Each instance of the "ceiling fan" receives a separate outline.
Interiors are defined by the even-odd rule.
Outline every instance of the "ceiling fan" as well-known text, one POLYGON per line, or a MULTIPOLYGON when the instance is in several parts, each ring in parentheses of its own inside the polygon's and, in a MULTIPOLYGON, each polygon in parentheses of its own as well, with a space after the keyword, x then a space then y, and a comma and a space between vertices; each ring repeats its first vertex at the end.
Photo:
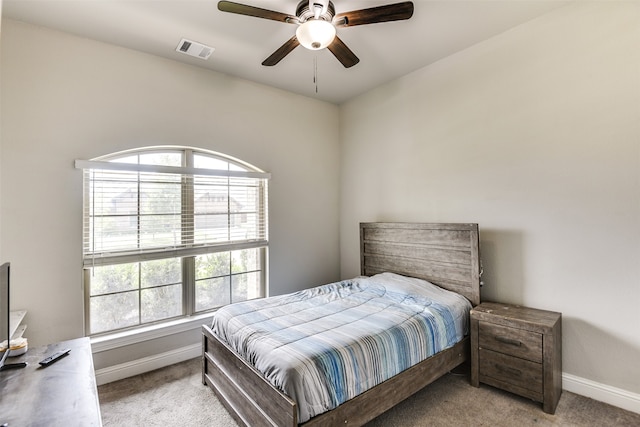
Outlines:
POLYGON ((413 15, 414 7, 412 2, 408 1, 341 13, 336 15, 333 2, 326 0, 301 0, 297 6, 295 16, 256 7, 228 1, 220 1, 217 6, 220 11, 273 20, 286 23, 298 25, 296 34, 261 63, 265 66, 274 66, 299 45, 311 50, 318 50, 326 48, 347 68, 354 66, 359 62, 358 58, 337 35, 337 28, 409 19, 413 15))

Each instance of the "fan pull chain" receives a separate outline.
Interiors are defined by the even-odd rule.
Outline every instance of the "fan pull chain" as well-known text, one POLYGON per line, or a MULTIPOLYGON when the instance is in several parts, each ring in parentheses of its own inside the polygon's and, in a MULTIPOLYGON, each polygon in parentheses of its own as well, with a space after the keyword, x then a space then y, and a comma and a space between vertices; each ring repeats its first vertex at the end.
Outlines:
POLYGON ((315 55, 314 58, 314 74, 313 81, 315 85, 315 89, 316 95, 318 92, 318 87, 317 68, 317 55, 315 55))

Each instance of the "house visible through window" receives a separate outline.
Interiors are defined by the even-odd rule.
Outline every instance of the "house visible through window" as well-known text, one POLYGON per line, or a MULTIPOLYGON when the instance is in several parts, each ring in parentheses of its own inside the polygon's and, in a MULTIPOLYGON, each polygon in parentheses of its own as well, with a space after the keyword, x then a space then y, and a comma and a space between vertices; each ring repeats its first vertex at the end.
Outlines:
POLYGON ((207 312, 229 303, 262 297, 266 294, 266 263, 268 243, 267 182, 269 175, 246 163, 217 153, 182 147, 170 147, 130 151, 87 161, 76 161, 77 167, 84 169, 83 243, 86 329, 88 335, 100 334, 207 312))

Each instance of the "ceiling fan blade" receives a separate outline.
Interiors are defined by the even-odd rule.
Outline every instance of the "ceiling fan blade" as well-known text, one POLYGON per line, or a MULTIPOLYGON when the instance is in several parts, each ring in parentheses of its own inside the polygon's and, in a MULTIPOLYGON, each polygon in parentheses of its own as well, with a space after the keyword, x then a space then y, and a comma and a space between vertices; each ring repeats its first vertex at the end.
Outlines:
POLYGON ((291 39, 286 42, 265 60, 262 63, 263 66, 273 66, 280 62, 282 59, 292 51, 300 44, 295 34, 291 39))
POLYGON ((408 1, 404 2, 391 4, 365 9, 358 10, 339 14, 334 17, 333 22, 336 27, 346 27, 369 24, 409 19, 413 15, 414 7, 413 2, 408 1))
POLYGON ((334 40, 328 47, 328 48, 338 60, 342 63, 345 68, 349 68, 355 65, 360 61, 358 57, 352 52, 340 38, 336 36, 334 40))
POLYGON ((255 17, 289 23, 297 23, 299 22, 297 17, 282 13, 247 5, 228 1, 218 1, 218 8, 220 11, 255 17))

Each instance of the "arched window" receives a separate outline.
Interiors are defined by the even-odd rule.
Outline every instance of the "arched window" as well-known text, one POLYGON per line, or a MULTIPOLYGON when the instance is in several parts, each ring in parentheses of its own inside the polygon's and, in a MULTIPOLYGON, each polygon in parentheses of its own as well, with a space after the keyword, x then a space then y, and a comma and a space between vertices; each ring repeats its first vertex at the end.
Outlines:
POLYGON ((218 153, 186 147, 153 147, 117 153, 89 161, 76 161, 76 167, 84 169, 83 252, 84 264, 86 327, 89 336, 211 311, 228 303, 262 297, 266 294, 266 260, 268 243, 267 192, 268 174, 246 163, 218 153))

